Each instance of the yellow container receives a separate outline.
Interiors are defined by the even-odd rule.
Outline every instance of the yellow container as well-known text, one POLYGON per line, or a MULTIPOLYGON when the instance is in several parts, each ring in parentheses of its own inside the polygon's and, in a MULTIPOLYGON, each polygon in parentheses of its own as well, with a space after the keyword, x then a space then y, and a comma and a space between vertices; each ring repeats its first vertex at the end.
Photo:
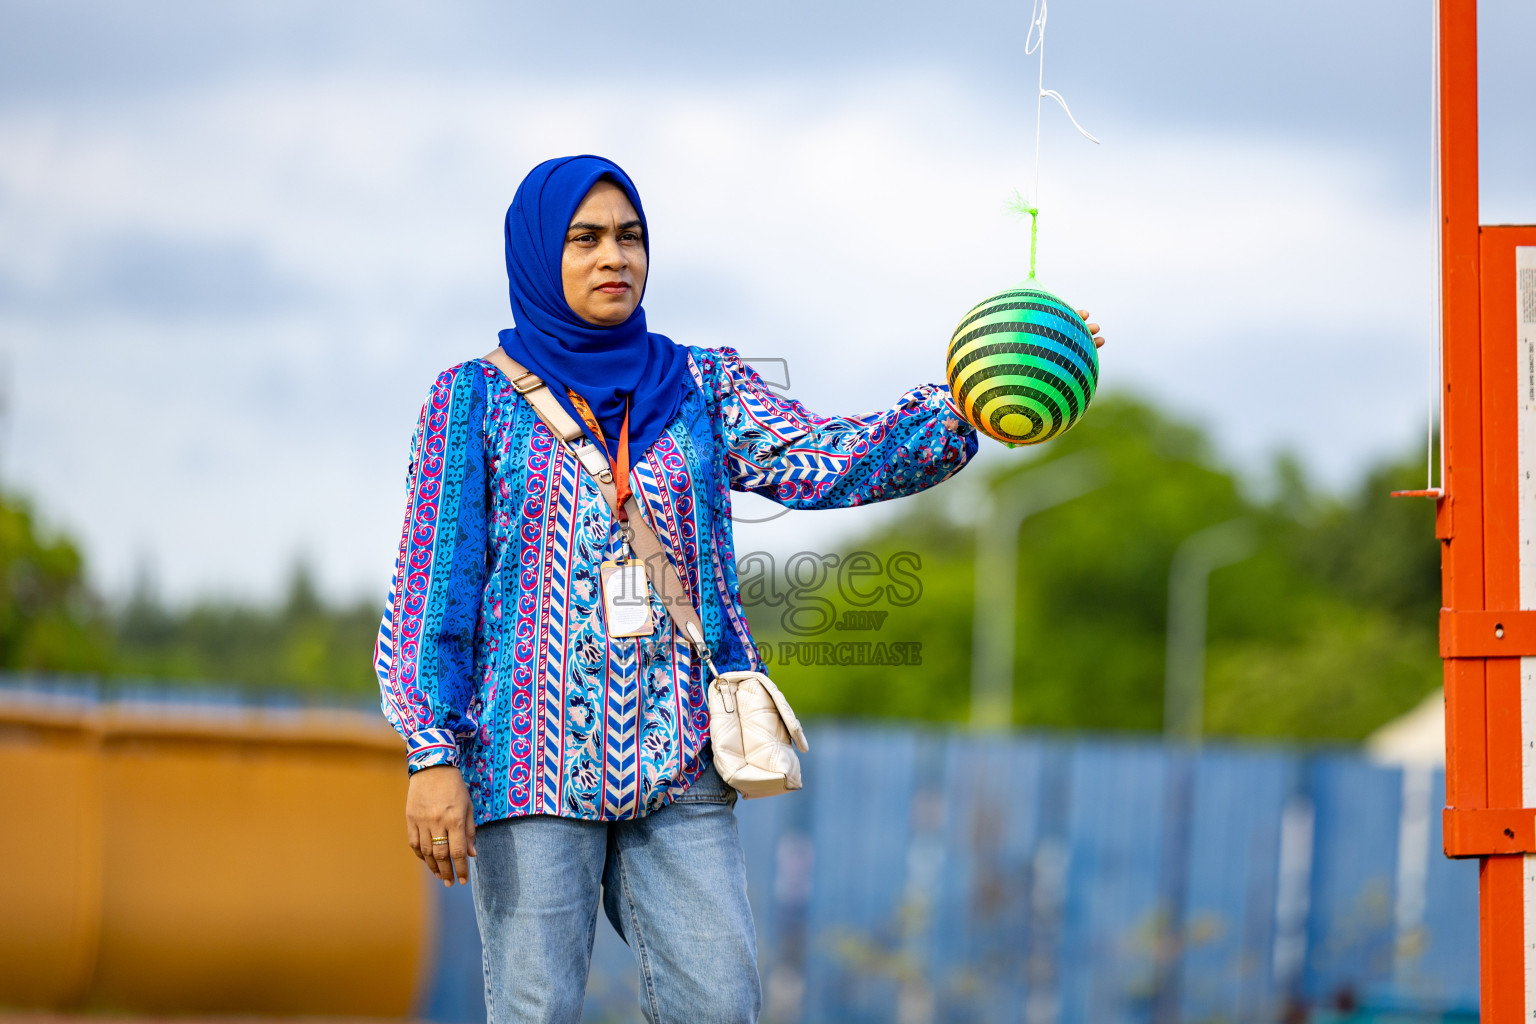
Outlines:
POLYGON ((406 780, 403 742, 374 714, 339 712, 276 713, 157 704, 104 706, 0 701, 0 821, 6 825, 0 861, 0 1006, 137 1012, 405 1016, 429 980, 433 918, 429 877, 406 847, 403 811, 406 780))

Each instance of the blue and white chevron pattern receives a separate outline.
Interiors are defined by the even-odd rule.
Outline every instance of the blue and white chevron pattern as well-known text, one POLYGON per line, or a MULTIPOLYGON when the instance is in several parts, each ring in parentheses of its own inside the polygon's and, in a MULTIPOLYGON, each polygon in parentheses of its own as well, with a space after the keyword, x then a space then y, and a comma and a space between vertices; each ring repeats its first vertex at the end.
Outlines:
POLYGON ((639 775, 638 769, 639 709, 638 646, 637 639, 609 639, 604 705, 606 714, 604 756, 603 810, 605 818, 617 820, 636 816, 639 775))
POLYGON ((851 460, 849 456, 823 452, 805 448, 791 448, 778 457, 763 477, 769 482, 817 482, 834 480, 846 472, 851 460))

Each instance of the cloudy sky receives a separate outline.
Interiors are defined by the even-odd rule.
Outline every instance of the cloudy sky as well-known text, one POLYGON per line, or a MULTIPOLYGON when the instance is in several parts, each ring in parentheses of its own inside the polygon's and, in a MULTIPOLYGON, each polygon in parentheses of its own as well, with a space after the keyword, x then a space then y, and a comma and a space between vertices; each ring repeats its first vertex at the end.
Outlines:
MULTIPOLYGON (((301 554, 338 597, 383 588, 399 526, 406 441, 418 406, 438 369, 487 350, 508 320, 500 237, 502 211, 525 170, 550 155, 593 150, 618 159, 641 185, 653 226, 649 322, 677 340, 788 360, 793 393, 821 412, 867 411, 942 373, 941 350, 959 313, 1026 270, 1027 230, 1002 211, 1009 194, 1032 181, 1035 65, 1022 52, 1028 5, 981 0, 746 4, 666 0, 621 9, 550 2, 88 3, 77 0, 0 0, 0 364, 6 388, 0 478, 84 543, 95 580, 111 594, 149 567, 168 596, 272 593, 301 554)), ((1106 324, 1105 387, 1140 390, 1212 427, 1229 459, 1258 473, 1275 450, 1290 448, 1335 486, 1381 455, 1406 451, 1423 429, 1428 371, 1430 0, 1295 0, 1287 5, 1206 0, 1052 0, 1045 77, 1103 145, 1082 141, 1055 108, 1045 118, 1040 277, 1106 324)), ((1518 51, 1536 32, 1536 4, 1504 0, 1483 3, 1483 213, 1485 221, 1536 221, 1536 69, 1518 51)), ((868 524, 859 513, 799 513, 743 532, 741 547, 811 541, 868 524)))

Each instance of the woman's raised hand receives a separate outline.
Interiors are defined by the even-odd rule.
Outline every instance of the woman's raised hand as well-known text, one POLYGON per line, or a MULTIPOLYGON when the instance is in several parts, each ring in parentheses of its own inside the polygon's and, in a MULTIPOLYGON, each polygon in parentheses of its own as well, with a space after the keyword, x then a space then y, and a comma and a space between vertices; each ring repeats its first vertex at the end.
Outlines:
POLYGON ((413 851, 446 886, 453 886, 455 878, 463 885, 469 882, 468 858, 476 855, 473 805, 459 769, 452 765, 440 765, 418 771, 410 777, 406 805, 408 843, 413 851))
POLYGON ((1084 320, 1087 328, 1093 338, 1096 348, 1101 348, 1105 343, 1105 339, 1099 335, 1100 325, 1088 321, 1091 314, 1086 309, 1079 309, 1075 311, 1084 320))

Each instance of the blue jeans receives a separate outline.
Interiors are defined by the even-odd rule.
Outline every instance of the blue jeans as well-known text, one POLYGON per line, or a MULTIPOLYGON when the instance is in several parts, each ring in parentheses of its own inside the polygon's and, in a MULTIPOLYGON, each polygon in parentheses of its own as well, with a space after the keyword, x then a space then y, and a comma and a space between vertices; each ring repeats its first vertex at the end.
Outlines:
POLYGON ((761 1004, 754 929, 746 892, 744 860, 733 811, 736 795, 711 767, 675 803, 642 818, 618 822, 597 822, 540 815, 495 821, 478 828, 471 877, 483 947, 488 1024, 576 1024, 580 1019, 599 905, 638 959, 641 1007, 649 1024, 754 1024, 761 1004))

